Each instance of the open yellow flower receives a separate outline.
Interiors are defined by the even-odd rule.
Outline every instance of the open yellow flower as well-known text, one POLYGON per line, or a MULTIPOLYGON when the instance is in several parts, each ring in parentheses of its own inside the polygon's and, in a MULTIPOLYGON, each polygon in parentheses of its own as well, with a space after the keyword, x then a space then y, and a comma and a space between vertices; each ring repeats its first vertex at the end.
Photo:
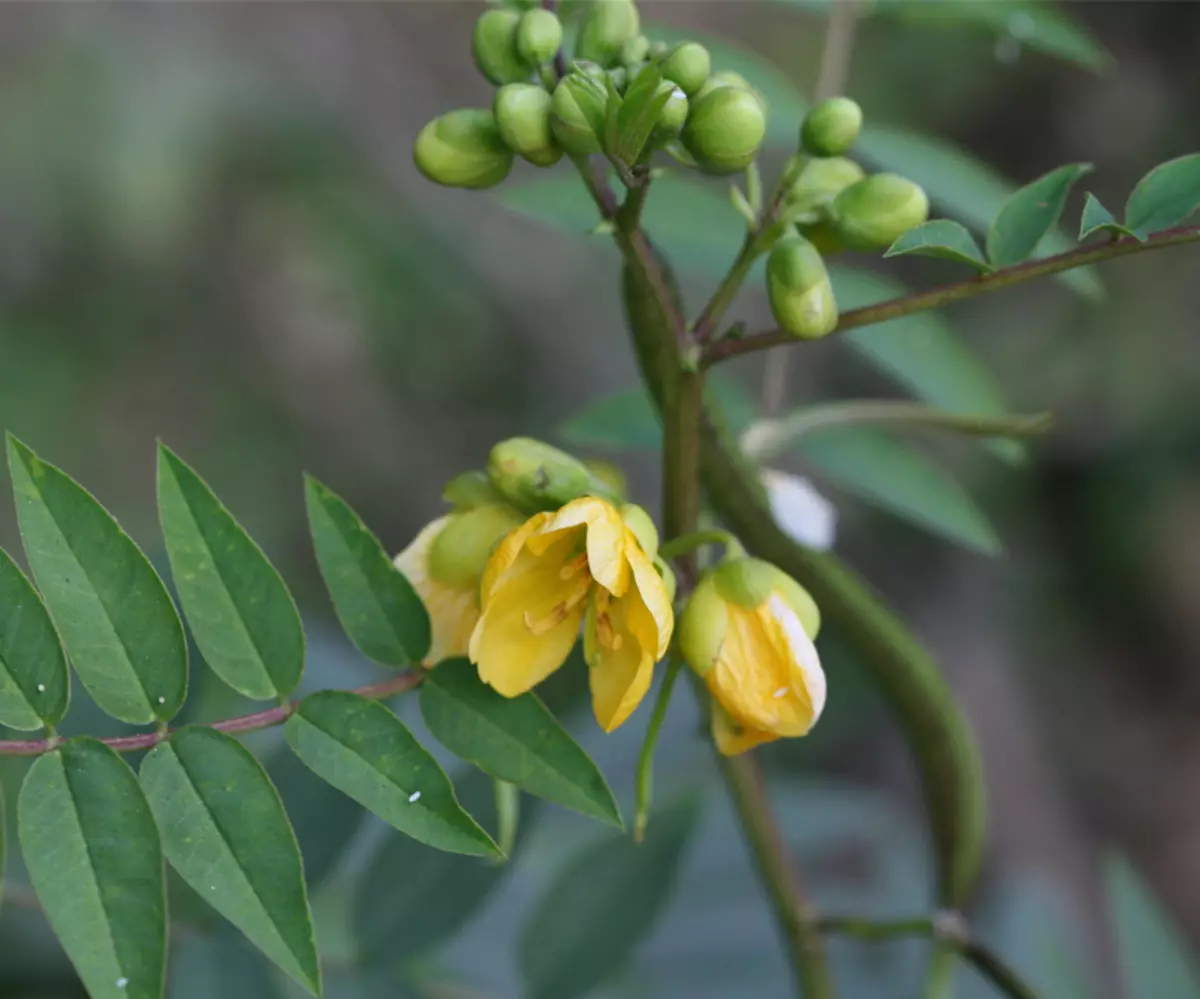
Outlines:
POLYGON ((681 617, 680 648, 688 664, 703 677, 714 700, 712 734, 722 754, 735 755, 765 741, 805 735, 819 718, 825 703, 826 681, 813 640, 820 627, 819 612, 809 593, 782 571, 758 559, 740 558, 724 562, 701 580, 681 617))
POLYGON ((629 524, 616 507, 602 499, 588 496, 571 501, 556 512, 538 513, 506 537, 491 556, 481 582, 482 613, 469 642, 470 659, 478 665, 481 678, 506 697, 515 697, 534 687, 564 663, 585 623, 584 643, 595 715, 602 728, 611 732, 632 713, 650 686, 654 664, 666 653, 675 620, 666 587, 630 524, 634 524, 648 545, 645 512, 629 510, 629 524))
POLYGON ((471 634, 480 616, 479 594, 481 577, 488 558, 496 542, 522 521, 517 512, 502 504, 487 504, 450 514, 430 522, 395 559, 394 564, 405 575, 425 604, 431 622, 431 644, 427 659, 434 664, 448 657, 465 655, 471 634))

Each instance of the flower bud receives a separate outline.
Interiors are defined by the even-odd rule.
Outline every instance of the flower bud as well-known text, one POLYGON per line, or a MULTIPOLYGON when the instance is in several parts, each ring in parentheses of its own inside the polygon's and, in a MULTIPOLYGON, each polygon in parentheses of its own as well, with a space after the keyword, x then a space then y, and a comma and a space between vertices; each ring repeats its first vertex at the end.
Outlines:
POLYGON ((788 236, 776 243, 769 256, 766 269, 767 290, 772 312, 780 327, 792 335, 806 339, 815 339, 830 333, 838 323, 838 310, 832 287, 821 255, 809 241, 799 236, 788 236))
POLYGON ((650 43, 646 36, 639 34, 625 42, 622 47, 619 59, 620 63, 632 71, 634 67, 638 67, 647 60, 650 53, 650 43))
POLYGON ((559 508, 564 504, 587 493, 596 491, 600 485, 583 463, 569 454, 537 440, 517 437, 500 442, 494 446, 489 456, 488 473, 492 483, 502 496, 521 511, 528 513, 559 508))
POLYGON ((586 459, 584 464, 607 493, 618 501, 622 501, 628 492, 628 482, 626 476, 619 466, 611 462, 595 459, 586 459))
POLYGON ((688 96, 695 103, 716 89, 731 87, 739 88, 753 94, 759 101, 765 111, 765 102, 761 96, 742 75, 734 71, 725 70, 710 75, 697 92, 688 96))
POLYGON ((848 150, 855 142, 861 129, 863 118, 861 107, 854 100, 844 97, 834 97, 823 102, 811 110, 805 118, 801 130, 801 145, 804 150, 816 156, 839 156, 848 150))
POLYGON ((708 50, 701 44, 694 42, 685 42, 675 47, 661 65, 664 78, 675 83, 689 96, 696 94, 705 85, 711 71, 711 60, 708 50))
POLYGON ((865 178, 842 191, 830 204, 830 217, 842 242, 850 249, 868 251, 886 248, 907 231, 925 221, 928 217, 929 201, 922 188, 906 178, 894 174, 882 173, 865 178))
POLYGON ((655 128, 655 135, 661 142, 673 139, 681 133, 685 125, 689 111, 689 102, 681 87, 665 79, 659 86, 657 93, 671 92, 671 96, 664 105, 655 128))
POLYGON ((843 190, 865 177, 863 169, 854 161, 840 157, 809 159, 805 157, 798 157, 796 162, 790 164, 785 170, 785 180, 786 192, 783 207, 799 212, 812 212, 826 205, 843 190))
POLYGON ((822 218, 815 222, 797 226, 800 232, 817 250, 822 256, 826 258, 842 252, 846 249, 836 228, 828 218, 822 218))
POLYGON ((555 89, 551 105, 551 128, 554 136, 568 154, 574 156, 586 156, 600 151, 607 94, 604 84, 591 77, 585 69, 567 74, 555 89))
POLYGON ((435 538, 429 552, 428 571, 432 580, 454 587, 469 587, 477 584, 487 559, 497 541, 520 525, 525 518, 507 505, 488 504, 450 516, 445 526, 435 538))
POLYGON ((637 539, 644 553, 652 559, 656 557, 658 549, 659 539, 657 528, 647 511, 639 505, 626 503, 621 507, 620 512, 625 524, 637 539))
POLYGON ((517 46, 517 30, 522 17, 521 13, 510 8, 494 8, 483 13, 476 22, 473 38, 473 51, 476 64, 482 74, 495 85, 528 80, 532 69, 520 56, 517 46))
POLYGON ((516 43, 518 54, 525 62, 532 66, 538 66, 553 59, 561 46, 563 35, 562 23, 554 12, 544 9, 530 9, 522 15, 518 24, 516 34, 516 43))
POLYGON ((754 159, 766 133, 766 116, 758 98, 749 91, 736 86, 719 86, 693 102, 681 139, 687 150, 706 171, 714 173, 732 173, 745 169, 754 159))
POLYGON ((551 95, 539 86, 523 83, 502 85, 496 92, 494 112, 500 134, 506 144, 530 162, 542 167, 552 166, 562 157, 562 150, 555 140, 550 125, 551 95))
POLYGON ((419 170, 431 181, 446 186, 469 188, 486 188, 501 182, 508 174, 512 166, 513 154, 503 140, 491 111, 480 109, 459 109, 440 116, 427 124, 418 135, 414 145, 414 161, 419 170))
POLYGON ((677 578, 671 566, 665 561, 660 558, 654 558, 654 566, 659 575, 662 579, 667 592, 667 598, 669 603, 674 603, 677 593, 677 578))
POLYGON ((614 65, 620 58, 624 44, 639 34, 640 21, 637 8, 633 0, 594 0, 583 22, 576 47, 576 55, 606 67, 614 65))
POLYGON ((630 76, 625 66, 618 65, 606 71, 606 77, 612 82, 614 87, 619 93, 623 94, 630 80, 630 76))
POLYGON ((502 498, 495 490, 485 472, 478 470, 470 470, 458 474, 445 485, 442 492, 442 498, 457 510, 471 509, 480 506, 502 502, 502 498))

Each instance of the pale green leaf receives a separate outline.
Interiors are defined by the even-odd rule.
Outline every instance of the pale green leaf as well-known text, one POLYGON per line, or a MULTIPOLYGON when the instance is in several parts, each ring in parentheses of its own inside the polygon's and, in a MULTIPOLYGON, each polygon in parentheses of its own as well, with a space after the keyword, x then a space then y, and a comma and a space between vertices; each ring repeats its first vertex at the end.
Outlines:
POLYGON ((303 630, 295 603, 276 569, 197 473, 164 445, 160 444, 158 462, 158 503, 164 537, 179 598, 200 651, 212 669, 231 687, 250 698, 273 699, 292 693, 299 681, 304 667, 305 646, 303 630))
POLYGON ((1000 553, 1001 544, 988 520, 958 483, 945 472, 927 461, 912 449, 878 431, 860 428, 833 429, 801 441, 799 450, 810 467, 821 476, 851 493, 919 527, 980 554, 993 555, 1000 553))
POLYGON ((946 219, 939 219, 927 222, 910 230, 898 239, 883 256, 918 255, 951 260, 969 265, 985 273, 993 269, 984 258, 974 238, 968 230, 959 223, 946 219))
POLYGON ((29 731, 58 723, 65 714, 69 703, 70 683, 67 662, 48 613, 38 594, 8 554, 0 549, 0 723, 15 729, 29 731))
POLYGON ((1082 163, 1066 165, 1053 170, 1010 195, 992 222, 987 235, 987 252, 991 263, 998 267, 1006 267, 1022 263, 1030 257, 1057 223, 1072 187, 1077 180, 1091 171, 1091 164, 1082 163))
POLYGON ((1131 193, 1126 206, 1124 225, 1142 238, 1181 223, 1200 207, 1200 153, 1194 153, 1157 165, 1142 178, 1131 193))
POLYGON ((477 668, 464 658, 442 662, 429 675, 421 688, 420 703, 423 717, 432 734, 450 751, 495 777, 533 794, 621 828, 620 810, 601 771, 532 692, 516 698, 505 698, 479 679, 477 668))
POLYGON ((1099 231, 1105 231, 1118 235, 1136 235, 1119 223, 1091 192, 1086 195, 1084 207, 1082 211, 1079 235, 1079 240, 1082 241, 1099 231))
POLYGON ((167 926, 163 858, 155 823, 134 773, 111 749, 94 739, 80 737, 37 759, 27 773, 18 801, 18 828, 23 857, 39 902, 92 999, 160 999, 163 993, 167 926))
POLYGON ((313 478, 306 477, 306 500, 310 527, 320 568, 342 625, 355 645, 368 657, 384 665, 396 667, 420 664, 430 648, 430 624, 427 610, 407 579, 393 564, 377 538, 345 501, 313 478))
POLYGON ((34 576, 77 673, 97 704, 108 714, 134 724, 170 719, 183 704, 187 687, 187 652, 181 622, 161 579, 133 541, 91 495, 63 472, 48 464, 10 435, 7 448, 21 535, 34 576))
POLYGON ((688 799, 657 814, 648 829, 645 842, 637 845, 629 836, 610 836, 579 854, 554 880, 523 927, 518 954, 528 999, 578 999, 621 971, 650 933, 670 897, 672 888, 701 807, 697 799, 688 799))
POLYGON ((185 881, 275 963, 313 994, 320 995, 320 974, 300 855, 292 830, 277 793, 256 758, 236 740, 212 728, 184 728, 149 753, 141 765, 141 782, 161 831, 166 858, 185 881))
POLYGON ((434 758, 419 744, 404 724, 385 706, 349 692, 327 691, 308 696, 285 726, 285 737, 293 750, 314 772, 406 835, 443 851, 495 857, 499 852, 494 842, 458 804, 452 785, 434 758))

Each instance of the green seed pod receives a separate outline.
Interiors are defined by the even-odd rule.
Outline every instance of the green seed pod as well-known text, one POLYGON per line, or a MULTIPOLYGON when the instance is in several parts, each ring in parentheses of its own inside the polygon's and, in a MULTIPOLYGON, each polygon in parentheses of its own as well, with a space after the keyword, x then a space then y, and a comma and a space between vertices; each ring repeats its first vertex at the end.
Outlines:
POLYGON ((838 310, 832 287, 821 255, 809 241, 799 236, 788 236, 776 243, 769 256, 766 269, 767 291, 773 315, 782 329, 799 338, 816 339, 833 331, 838 321, 838 310))
POLYGON ((841 157, 810 159, 806 157, 798 157, 785 170, 785 188, 784 207, 799 212, 812 212, 828 204, 842 191, 863 179, 865 174, 862 168, 854 161, 841 157))
POLYGON ((542 9, 532 9, 522 15, 516 29, 516 43, 518 54, 525 62, 532 66, 539 66, 553 59, 561 46, 563 35, 562 23, 553 11, 542 9))
POLYGON ((522 83, 513 83, 500 87, 496 92, 494 114, 502 138, 510 148, 535 165, 545 167, 553 166, 562 157, 562 150, 555 140, 550 125, 551 95, 539 86, 522 83))
POLYGON ((627 40, 622 47, 619 59, 620 63, 632 71, 634 67, 638 67, 647 60, 650 52, 650 41, 643 35, 638 35, 627 40))
POLYGON ((517 48, 517 30, 522 17, 521 12, 508 8, 494 8, 483 13, 476 22, 473 38, 473 51, 476 64, 482 74, 491 82, 496 85, 527 80, 531 74, 531 67, 521 58, 517 48))
POLYGON ((814 156, 839 156, 848 150, 855 142, 862 126, 863 114, 860 106, 854 100, 844 97, 834 97, 823 102, 811 110, 804 119, 800 135, 801 147, 814 156))
POLYGON ((572 156, 586 156, 600 151, 607 94, 605 86, 583 70, 570 73, 556 87, 551 104, 551 129, 559 144, 572 156))
POLYGON ((664 105, 655 128, 655 136, 658 141, 669 141, 681 133, 685 125, 689 111, 689 102, 682 88, 668 80, 663 80, 656 93, 670 92, 671 96, 664 105))
POLYGON ((576 55, 607 67, 614 65, 619 61, 624 44, 639 34, 640 22, 638 11, 633 0, 594 0, 586 15, 580 31, 576 47, 576 55))
POLYGON ((596 490, 598 483, 586 466, 573 456, 542 442, 528 438, 514 438, 495 444, 489 456, 488 473, 494 488, 522 513, 556 509, 571 500, 596 490))
POLYGON ((686 148, 706 172, 722 174, 744 170, 754 159, 766 133, 766 118, 762 105, 750 91, 734 86, 720 86, 693 102, 681 139, 686 148))
POLYGON ((697 93, 708 81, 711 70, 711 60, 708 50, 701 44, 694 42, 684 42, 674 48, 661 66, 664 78, 678 84, 688 97, 697 93))
POLYGON ((445 186, 469 188, 483 188, 490 187, 504 180, 512 166, 513 154, 502 138, 492 112, 484 109, 459 109, 440 116, 427 124, 418 135, 414 145, 414 161, 419 170, 431 181, 445 186))
POLYGON ((842 242, 850 249, 868 251, 886 248, 910 229, 926 221, 929 209, 928 199, 922 188, 906 178, 893 174, 884 173, 868 177, 843 190, 830 204, 830 217, 842 242))
POLYGON ((652 559, 657 555, 659 543, 659 537, 657 528, 648 512, 639 505, 626 503, 620 509, 621 516, 629 530, 634 534, 646 555, 652 559))
POLYGON ((477 583, 488 557, 497 541, 519 526, 525 518, 507 505, 489 504, 453 515, 435 539, 429 551, 429 574, 436 581, 455 587, 468 587, 477 583))

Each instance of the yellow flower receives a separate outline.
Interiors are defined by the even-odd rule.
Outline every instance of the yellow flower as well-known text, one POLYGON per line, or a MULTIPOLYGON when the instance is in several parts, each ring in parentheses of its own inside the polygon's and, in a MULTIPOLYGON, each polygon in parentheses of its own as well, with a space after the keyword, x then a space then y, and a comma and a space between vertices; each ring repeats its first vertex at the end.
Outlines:
POLYGON ((712 734, 721 753, 733 756, 763 742, 806 734, 819 718, 826 699, 826 681, 813 640, 820 627, 819 612, 809 593, 782 571, 758 559, 741 558, 724 562, 701 580, 682 615, 680 625, 680 649, 689 665, 704 678, 713 700, 712 734))
POLYGON ((630 524, 634 524, 648 545, 651 541, 643 511, 628 510, 629 525, 615 506, 597 497, 581 497, 552 512, 538 513, 506 537, 491 556, 481 582, 482 615, 470 639, 469 653, 482 679, 506 697, 515 697, 531 689, 562 665, 575 643, 581 624, 585 624, 584 645, 595 714, 601 727, 612 732, 636 707, 650 686, 654 664, 666 653, 675 620, 666 587, 630 524))
POLYGON ((424 527, 406 549, 395 558, 394 564, 405 575, 425 604, 431 623, 431 644, 427 660, 434 664, 448 657, 465 655, 471 634, 480 616, 479 593, 481 576, 490 553, 496 542, 521 522, 520 515, 504 504, 487 504, 438 518, 424 527))

